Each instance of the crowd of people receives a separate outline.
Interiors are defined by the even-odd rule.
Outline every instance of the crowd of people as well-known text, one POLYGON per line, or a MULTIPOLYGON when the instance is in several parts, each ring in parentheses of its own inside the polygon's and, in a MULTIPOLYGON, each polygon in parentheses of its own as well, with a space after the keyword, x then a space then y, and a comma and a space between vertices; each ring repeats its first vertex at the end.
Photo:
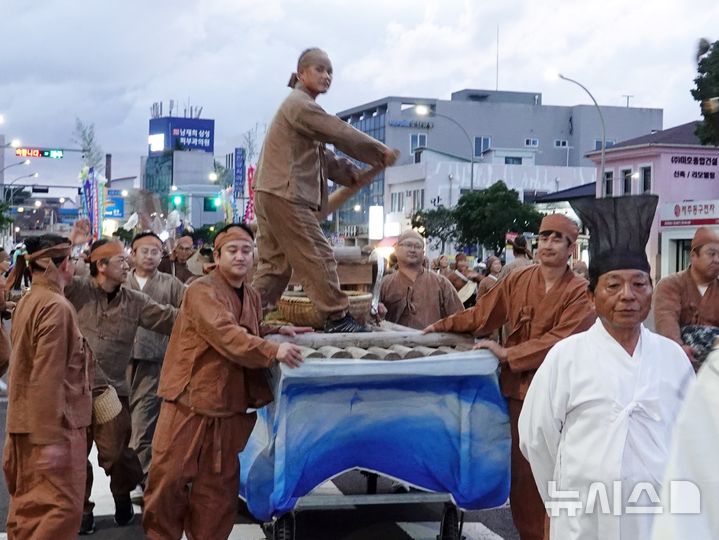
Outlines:
MULTIPOLYGON (((94 532, 90 447, 96 445, 99 464, 109 477, 118 527, 133 521, 133 495, 144 502, 143 528, 150 539, 220 539, 229 537, 235 517, 239 477, 238 453, 243 449, 255 424, 255 411, 273 399, 264 371, 276 361, 294 369, 304 362, 298 345, 264 339, 271 331, 292 336, 312 329, 264 324, 263 314, 273 309, 293 273, 325 320, 325 333, 368 331, 348 313, 348 299, 340 288, 336 260, 316 218, 328 209, 328 177, 354 190, 396 159, 398 153, 323 111, 314 100, 331 86, 333 67, 325 51, 314 48, 303 51, 290 81, 291 91, 269 127, 255 177, 258 238, 247 224, 229 224, 217 232, 201 278, 188 266, 195 247, 190 237, 181 237, 168 252, 157 234, 143 230, 126 246, 116 240, 90 239, 87 221, 76 222, 69 239, 52 233, 28 239, 0 294, 0 313, 13 319, 10 338, 0 336, 0 368, 9 368, 7 425, 3 468, 11 497, 7 527, 9 539, 69 539, 94 532), (370 165, 369 173, 326 147, 326 143, 370 165), (32 282, 15 306, 5 293, 32 282), (259 254, 253 281, 249 281, 256 246, 259 254)), ((574 208, 590 231, 590 266, 571 262, 579 232, 576 223, 561 214, 546 215, 540 224, 536 253, 521 234, 512 243, 513 260, 503 267, 497 256, 472 269, 463 253, 426 263, 424 238, 412 230, 400 234, 395 247, 395 270, 381 280, 379 313, 389 321, 426 332, 469 332, 477 338, 475 348, 489 350, 499 361, 499 383, 507 402, 511 435, 511 512, 521 539, 650 539, 653 513, 546 512, 570 490, 585 503, 595 483, 621 482, 620 489, 606 492, 626 503, 639 485, 661 492, 665 467, 699 483, 716 477, 711 459, 696 458, 689 469, 681 458, 693 443, 671 438, 675 423, 679 436, 712 435, 719 440, 719 421, 679 414, 685 396, 695 409, 717 397, 709 369, 719 372, 719 359, 711 358, 700 372, 704 384, 691 387, 695 369, 705 361, 719 327, 719 234, 701 227, 692 240, 690 268, 652 285, 645 247, 657 201, 649 195, 586 200, 574 208), (653 306, 657 334, 642 326, 653 306)), ((682 530, 676 538, 711 538, 716 513, 705 507, 697 520, 664 514, 654 536, 682 530)), ((0 270, 10 258, 0 253, 0 270)))

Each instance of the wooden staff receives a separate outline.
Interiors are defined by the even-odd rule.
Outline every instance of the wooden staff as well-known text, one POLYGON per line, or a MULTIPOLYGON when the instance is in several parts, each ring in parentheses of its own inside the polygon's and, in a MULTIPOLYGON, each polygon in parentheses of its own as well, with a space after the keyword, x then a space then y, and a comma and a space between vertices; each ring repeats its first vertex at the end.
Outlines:
POLYGON ((372 180, 386 167, 382 166, 376 166, 365 170, 361 173, 353 186, 343 186, 336 190, 329 196, 327 205, 316 213, 318 220, 324 220, 330 214, 336 211, 354 195, 361 189, 367 185, 371 184, 372 180))

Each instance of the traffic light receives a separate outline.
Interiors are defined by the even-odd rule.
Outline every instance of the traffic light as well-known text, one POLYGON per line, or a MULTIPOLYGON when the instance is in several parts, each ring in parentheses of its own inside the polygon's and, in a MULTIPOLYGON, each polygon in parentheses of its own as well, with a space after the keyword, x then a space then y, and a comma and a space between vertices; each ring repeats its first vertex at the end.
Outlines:
POLYGON ((180 209, 184 206, 185 200, 185 195, 179 194, 171 194, 169 197, 169 201, 171 208, 180 209))
POLYGON ((218 196, 213 199, 213 205, 215 208, 219 208, 221 205, 222 204, 221 197, 218 196))
POLYGON ((60 149, 46 149, 40 148, 18 147, 15 151, 17 157, 28 158, 45 158, 60 159, 64 157, 64 150, 60 149))

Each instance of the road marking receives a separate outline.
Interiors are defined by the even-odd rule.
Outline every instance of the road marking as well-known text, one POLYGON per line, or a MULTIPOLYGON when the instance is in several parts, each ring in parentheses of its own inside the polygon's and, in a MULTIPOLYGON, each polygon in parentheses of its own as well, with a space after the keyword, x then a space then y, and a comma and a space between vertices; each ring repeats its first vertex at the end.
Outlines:
MULTIPOLYGON (((396 524, 414 540, 436 540, 440 527, 440 522, 399 522, 396 524)), ((493 532, 481 523, 471 523, 465 522, 462 533, 466 540, 503 540, 502 537, 493 532)))

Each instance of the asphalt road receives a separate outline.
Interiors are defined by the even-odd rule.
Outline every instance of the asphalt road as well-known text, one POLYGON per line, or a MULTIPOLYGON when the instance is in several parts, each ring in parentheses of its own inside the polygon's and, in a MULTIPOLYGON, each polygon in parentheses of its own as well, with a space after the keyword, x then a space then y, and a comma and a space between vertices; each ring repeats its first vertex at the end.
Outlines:
MULTIPOLYGON (((402 504, 398 505, 365 506, 348 509, 330 509, 318 511, 305 511, 296 513, 295 540, 435 540, 438 533, 443 509, 443 504, 402 504)), ((96 504, 96 517, 97 531, 91 538, 98 540, 137 540, 145 538, 140 525, 141 516, 136 516, 134 521, 129 527, 117 528, 112 519, 113 509, 108 482, 103 471, 96 467, 93 499, 96 504)), ((519 540, 512 523, 509 507, 465 513, 464 537, 468 540, 519 540)), ((243 503, 238 500, 238 511, 236 525, 230 538, 245 540, 261 540, 265 537, 259 524, 246 510, 243 503)), ((364 494, 366 487, 366 479, 359 472, 350 472, 338 478, 328 486, 337 493, 350 494, 364 494)), ((0 486, 0 531, 4 531, 7 515, 9 498, 3 476, 0 486)), ((3 396, 0 400, 0 423, 2 439, 4 440, 7 401, 3 396)), ((377 492, 390 493, 391 485, 389 480, 380 478, 377 492)), ((0 532, 0 540, 6 535, 0 532)))

